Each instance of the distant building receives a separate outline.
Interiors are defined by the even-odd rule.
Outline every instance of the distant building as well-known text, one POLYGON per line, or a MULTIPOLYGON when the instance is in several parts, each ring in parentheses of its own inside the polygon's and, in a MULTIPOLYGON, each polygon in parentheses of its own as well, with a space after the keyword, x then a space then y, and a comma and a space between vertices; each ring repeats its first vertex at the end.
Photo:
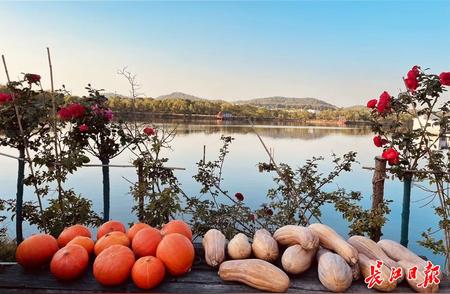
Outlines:
POLYGON ((232 113, 223 111, 225 112, 220 111, 220 112, 216 114, 216 118, 220 120, 232 119, 231 118, 233 117, 232 113))

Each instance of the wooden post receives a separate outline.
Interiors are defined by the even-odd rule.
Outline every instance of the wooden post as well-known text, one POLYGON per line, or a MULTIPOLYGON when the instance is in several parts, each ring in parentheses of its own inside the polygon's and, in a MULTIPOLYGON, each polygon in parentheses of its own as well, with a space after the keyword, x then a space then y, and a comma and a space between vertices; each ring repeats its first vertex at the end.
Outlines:
POLYGON ((23 221, 23 202, 24 182, 25 156, 25 147, 18 147, 19 151, 19 157, 22 158, 18 160, 18 172, 17 181, 16 204, 16 241, 19 245, 23 240, 23 231, 22 227, 23 221))
MULTIPOLYGON (((376 210, 384 201, 384 184, 386 176, 386 160, 379 156, 375 157, 375 168, 373 177, 372 182, 373 187, 372 204, 372 210, 376 210)), ((381 226, 379 227, 372 228, 370 234, 370 238, 376 242, 379 241, 382 234, 381 231, 381 226)))
POLYGON ((141 159, 138 159, 137 162, 138 172, 137 170, 138 176, 138 218, 140 222, 144 222, 144 205, 145 185, 145 180, 143 163, 141 159))
POLYGON ((110 215, 110 185, 109 166, 109 162, 110 162, 109 158, 106 158, 101 160, 103 167, 102 165, 103 185, 103 218, 104 222, 109 221, 110 215))
POLYGON ((403 199, 402 213, 401 228, 401 239, 400 243, 407 248, 408 244, 409 225, 410 209, 411 186, 412 184, 412 173, 406 173, 403 180, 404 184, 403 199))

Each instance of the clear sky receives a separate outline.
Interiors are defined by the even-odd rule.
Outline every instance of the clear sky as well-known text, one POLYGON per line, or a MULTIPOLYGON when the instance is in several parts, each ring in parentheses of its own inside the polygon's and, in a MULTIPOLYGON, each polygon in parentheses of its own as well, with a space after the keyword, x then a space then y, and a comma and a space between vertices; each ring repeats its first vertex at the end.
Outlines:
MULTIPOLYGON (((117 69, 126 66, 137 75, 144 95, 152 97, 176 91, 180 91, 206 98, 232 100, 271 96, 316 97, 340 106, 362 104, 370 98, 377 97, 384 89, 395 93, 403 86, 401 78, 411 66, 416 64, 431 68, 433 72, 450 71, 450 1, 322 1, 258 2, 254 1, 211 2, 0 2, 0 52, 6 56, 12 76, 16 77, 22 72, 42 73, 44 85, 49 88, 48 70, 45 49, 48 45, 52 49, 56 86, 63 84, 75 94, 83 94, 87 82, 111 92, 128 94, 128 87, 125 81, 117 75, 117 69)), ((0 83, 5 83, 5 75, 0 71, 0 83)))

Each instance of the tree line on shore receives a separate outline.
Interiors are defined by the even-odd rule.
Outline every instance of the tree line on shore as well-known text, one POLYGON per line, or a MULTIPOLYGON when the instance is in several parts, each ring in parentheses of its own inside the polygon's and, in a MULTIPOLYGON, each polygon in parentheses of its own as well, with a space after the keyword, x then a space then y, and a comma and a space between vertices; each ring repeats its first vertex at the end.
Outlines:
POLYGON ((297 108, 271 109, 245 104, 235 104, 227 101, 207 100, 167 99, 136 98, 133 107, 133 99, 119 96, 114 96, 109 98, 108 104, 111 109, 118 112, 131 112, 134 110, 138 112, 144 112, 180 114, 216 115, 219 111, 226 112, 230 112, 234 116, 245 117, 283 119, 314 120, 348 120, 355 121, 368 120, 370 112, 365 107, 355 108, 347 108, 331 109, 315 112, 311 112, 306 109, 297 108))

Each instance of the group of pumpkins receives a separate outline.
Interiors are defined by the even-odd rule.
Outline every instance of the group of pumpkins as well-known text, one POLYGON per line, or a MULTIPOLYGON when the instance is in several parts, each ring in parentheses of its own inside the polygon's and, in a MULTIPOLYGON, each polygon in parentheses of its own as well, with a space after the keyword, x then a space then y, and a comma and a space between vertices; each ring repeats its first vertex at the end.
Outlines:
POLYGON ((379 291, 390 292, 395 290, 399 282, 406 280, 410 287, 417 292, 429 293, 439 291, 439 284, 431 283, 424 287, 420 285, 426 279, 424 271, 427 262, 396 241, 384 239, 377 242, 363 236, 352 236, 346 240, 330 227, 324 224, 317 223, 308 226, 286 225, 276 230, 273 235, 269 231, 262 229, 256 231, 251 242, 247 236, 241 233, 237 234, 228 242, 225 236, 218 229, 211 229, 203 237, 203 245, 205 252, 205 260, 207 264, 218 269, 221 280, 239 282, 263 291, 278 292, 286 292, 290 285, 290 279, 288 275, 299 275, 308 270, 316 260, 319 281, 327 289, 333 292, 344 292, 351 286, 353 281, 363 278, 367 282, 376 270, 380 272, 380 283, 373 284, 373 288, 379 291), (401 268, 402 272, 398 280, 390 280, 392 268, 401 268), (407 275, 409 269, 415 266, 419 267, 416 277, 407 275), (382 261, 382 265, 378 265, 377 261, 382 261))
POLYGON ((85 272, 89 264, 90 256, 95 255, 93 266, 93 274, 96 280, 103 285, 108 286, 120 285, 127 280, 130 275, 135 285, 143 289, 152 289, 161 283, 165 276, 166 270, 173 276, 180 276, 190 271, 194 260, 195 253, 192 241, 192 232, 188 224, 180 220, 173 220, 162 226, 160 230, 143 223, 136 223, 127 232, 122 222, 111 220, 100 226, 97 233, 97 242, 93 241, 90 230, 82 225, 74 225, 63 230, 57 239, 47 234, 40 234, 32 235, 19 244, 16 251, 16 261, 27 270, 37 270, 50 263, 50 271, 58 280, 69 281, 78 278, 85 272))

